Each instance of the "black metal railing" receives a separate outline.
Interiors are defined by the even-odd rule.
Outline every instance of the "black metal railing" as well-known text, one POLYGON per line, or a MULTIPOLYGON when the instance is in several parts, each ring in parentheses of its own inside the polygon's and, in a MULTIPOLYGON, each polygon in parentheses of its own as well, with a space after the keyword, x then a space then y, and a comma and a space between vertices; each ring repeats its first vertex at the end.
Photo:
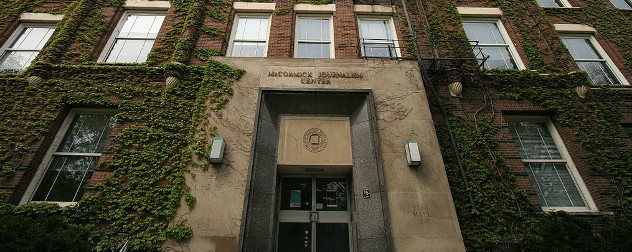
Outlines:
POLYGON ((420 46, 420 54, 418 58, 415 54, 414 45, 415 42, 411 39, 400 40, 378 39, 361 39, 360 42, 362 49, 362 57, 366 59, 379 59, 402 60, 408 59, 413 60, 422 60, 424 66, 430 68, 438 68, 461 67, 464 65, 480 68, 489 57, 483 53, 482 49, 479 45, 479 41, 459 40, 431 40, 426 46, 420 46))
POLYGON ((402 40, 380 39, 361 39, 360 42, 362 49, 362 57, 366 59, 395 59, 393 60, 402 59, 414 59, 414 55, 403 49, 402 45, 406 45, 412 41, 408 40, 402 40), (403 54, 408 56, 402 56, 403 54))
POLYGON ((464 65, 470 66, 474 68, 480 68, 490 56, 484 54, 482 49, 478 41, 460 40, 431 40, 426 48, 420 47, 421 55, 420 60, 424 61, 428 68, 451 68, 453 67, 460 68, 464 65))

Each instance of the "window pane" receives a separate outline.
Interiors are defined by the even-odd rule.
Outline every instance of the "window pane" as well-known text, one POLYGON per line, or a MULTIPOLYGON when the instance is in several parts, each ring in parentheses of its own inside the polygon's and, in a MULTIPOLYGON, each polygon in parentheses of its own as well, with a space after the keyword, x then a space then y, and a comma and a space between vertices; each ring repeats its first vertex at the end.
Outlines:
POLYGON ((631 4, 625 0, 610 0, 615 7, 622 9, 632 9, 632 4, 631 4))
POLYGON ((164 20, 164 16, 133 15, 129 15, 122 28, 119 34, 119 37, 138 38, 155 38, 159 30, 163 20, 164 20))
POLYGON ((0 62, 0 73, 17 73, 22 70, 29 66, 33 59, 38 55, 38 51, 11 51, 7 50, 0 62))
POLYGON ((538 197, 543 207, 585 207, 586 205, 574 181, 565 164, 559 163, 525 163, 525 167, 529 176, 533 183, 538 197))
POLYGON ((563 159, 547 127, 546 123, 542 122, 518 122, 514 121, 512 122, 508 122, 511 134, 523 159, 563 159))
POLYGON ((615 76, 612 70, 599 54, 589 38, 562 38, 563 42, 569 51, 571 55, 576 61, 577 64, 580 69, 587 72, 592 82, 596 84, 620 84, 620 81, 615 76))
POLYGON ((117 39, 115 44, 106 62, 131 63, 136 63, 145 62, 148 54, 153 46, 154 40, 135 40, 117 39))
POLYGON ((366 40, 371 39, 377 40, 380 42, 385 42, 391 39, 389 29, 388 20, 360 20, 361 24, 360 27, 360 31, 362 36, 361 38, 366 40))
POLYGON ((96 153, 100 153, 103 149, 114 125, 115 119, 110 115, 88 114, 80 114, 75 116, 66 134, 56 152, 96 153))
POLYGON ((592 45, 589 39, 585 38, 563 38, 562 40, 566 47, 569 51, 574 59, 603 59, 597 52, 592 45))
POLYGON ((312 244, 311 237, 311 223, 283 223, 279 223, 278 247, 277 252, 310 252, 312 244))
POLYGON ((599 84, 620 84, 610 69, 606 64, 606 62, 577 62, 580 69, 587 72, 590 78, 592 83, 599 84))
POLYGON ((240 40, 248 40, 263 41, 267 40, 268 18, 241 17, 240 17, 238 22, 237 29, 235 36, 235 39, 240 40))
MULTIPOLYGON (((517 68, 515 64, 507 47, 491 47, 487 46, 485 47, 481 47, 483 55, 479 55, 482 62, 482 56, 489 56, 484 65, 485 68, 492 69, 513 69, 517 68)), ((474 49, 475 51, 478 49, 474 49)))
POLYGON ((54 31, 54 28, 31 27, 27 27, 22 33, 16 41, 12 44, 10 48, 13 49, 38 50, 41 50, 51 36, 54 31))
POLYGON ((371 57, 388 58, 397 57, 397 56, 394 43, 378 43, 372 44, 368 43, 364 43, 363 45, 364 55, 367 57, 371 57))
POLYGON ((151 38, 156 38, 158 34, 164 20, 165 16, 155 16, 155 17, 149 31, 148 37, 151 38))
POLYGON ((474 41, 478 41, 482 44, 506 44, 506 43, 500 32, 498 28, 494 22, 463 22, 463 27, 469 39, 474 41))
POLYGON ((157 36, 163 21, 164 21, 164 15, 128 15, 107 57, 106 58, 105 62, 116 63, 138 63, 145 62, 154 42, 154 40, 157 36))
POLYGON ((30 65, 33 60, 44 46, 53 33, 55 29, 44 27, 27 27, 20 31, 20 35, 14 40, 6 51, 5 51, 0 60, 0 73, 18 73, 30 65))
POLYGON ((265 43, 263 42, 235 42, 233 46, 231 56, 234 57, 264 57, 265 43))
POLYGON ((324 41, 330 41, 329 35, 330 31, 329 30, 329 19, 321 18, 299 18, 299 40, 324 41))
POLYGON ((307 210, 312 210, 312 178, 284 178, 282 181, 281 200, 280 210, 307 210))
POLYGON ((320 211, 347 211, 347 192, 346 179, 342 178, 338 178, 334 179, 316 179, 316 209, 320 211))
POLYGON ((99 157, 65 156, 54 156, 52 161, 32 200, 37 201, 51 201, 74 202, 79 200, 83 195, 87 182, 91 176, 99 157))
POLYGON ((543 7, 562 7, 563 5, 557 0, 537 0, 538 4, 543 7))
POLYGON ((298 58, 330 58, 330 44, 328 43, 299 43, 298 46, 298 58))

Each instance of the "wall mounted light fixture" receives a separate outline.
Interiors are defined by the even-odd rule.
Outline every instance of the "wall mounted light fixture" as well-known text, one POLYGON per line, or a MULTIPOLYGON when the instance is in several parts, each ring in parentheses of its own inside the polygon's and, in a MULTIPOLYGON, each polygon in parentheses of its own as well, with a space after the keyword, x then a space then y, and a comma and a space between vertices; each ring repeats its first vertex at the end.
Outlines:
POLYGON ((417 141, 413 140, 408 140, 405 145, 407 160, 408 165, 411 166, 417 166, 421 165, 421 155, 419 149, 419 147, 417 141))
POLYGON ((211 149, 209 155, 209 159, 211 163, 223 163, 223 159, 225 147, 225 139, 221 137, 213 137, 212 140, 211 149))

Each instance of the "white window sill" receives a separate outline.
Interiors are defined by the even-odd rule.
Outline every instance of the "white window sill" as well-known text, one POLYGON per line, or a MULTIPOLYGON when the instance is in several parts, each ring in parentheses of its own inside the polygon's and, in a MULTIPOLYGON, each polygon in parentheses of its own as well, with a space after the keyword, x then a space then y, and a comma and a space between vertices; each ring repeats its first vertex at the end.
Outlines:
POLYGON ((585 207, 541 207, 542 210, 546 212, 557 212, 562 211, 570 213, 599 213, 599 211, 595 209, 589 209, 585 207))
POLYGON ((78 203, 76 202, 63 202, 45 201, 30 201, 27 203, 46 203, 55 204, 61 207, 72 207, 76 205, 78 203))
POLYGON ((272 12, 275 10, 276 4, 274 3, 267 3, 245 2, 234 2, 233 5, 234 10, 238 12, 272 12))
POLYGON ((544 9, 580 9, 583 7, 541 7, 544 9))
POLYGON ((124 6, 125 9, 132 10, 142 10, 167 11, 171 6, 170 2, 168 1, 158 1, 138 0, 126 0, 124 6))

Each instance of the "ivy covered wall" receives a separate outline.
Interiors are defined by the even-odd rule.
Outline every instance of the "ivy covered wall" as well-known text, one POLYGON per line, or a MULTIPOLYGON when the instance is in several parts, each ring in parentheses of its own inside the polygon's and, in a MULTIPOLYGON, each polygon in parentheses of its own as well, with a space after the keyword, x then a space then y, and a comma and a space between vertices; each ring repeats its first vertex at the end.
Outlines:
POLYGON ((528 70, 487 71, 478 74, 474 69, 465 70, 460 74, 464 89, 462 98, 452 98, 447 90, 447 84, 452 80, 444 70, 429 71, 430 82, 438 91, 438 97, 430 97, 433 113, 438 124, 437 128, 466 247, 474 251, 483 251, 506 246, 519 246, 529 251, 558 250, 617 251, 629 250, 632 244, 624 238, 630 226, 630 209, 632 205, 632 158, 629 145, 625 145, 621 123, 628 123, 632 90, 623 85, 599 86, 590 84, 585 74, 576 73, 577 68, 553 27, 552 23, 570 23, 585 24, 597 28, 597 37, 609 50, 622 72, 629 78, 629 55, 632 50, 624 40, 630 35, 632 11, 612 8, 607 1, 596 0, 587 1, 578 8, 540 8, 535 1, 451 0, 445 1, 406 1, 416 22, 412 24, 420 42, 425 43, 430 40, 458 40, 467 39, 460 26, 461 19, 456 7, 477 7, 500 8, 503 13, 501 19, 528 70), (537 205, 537 200, 529 184, 521 184, 528 178, 517 154, 507 155, 507 146, 513 145, 504 116, 508 115, 541 115, 550 117, 558 130, 565 132, 565 145, 572 151, 573 161, 582 166, 582 177, 598 202, 600 214, 591 215, 569 215, 561 213, 544 213, 537 205), (446 126, 442 123, 445 116, 449 119, 459 156, 463 164, 463 173, 459 168, 446 126), (586 98, 579 98, 574 88, 581 85, 593 87, 586 98), (446 109, 447 115, 441 113, 440 106, 446 109))
MULTIPOLYGON (((87 244, 72 236, 57 245, 77 244, 77 252, 87 247, 105 250, 119 247, 121 238, 110 234, 117 230, 138 231, 131 247, 138 250, 159 250, 166 238, 185 239, 191 236, 191 229, 182 225, 167 227, 182 199, 191 207, 196 199, 188 195, 183 176, 194 163, 194 155, 205 153, 207 140, 197 126, 206 105, 219 110, 231 95, 230 81, 240 77, 243 72, 213 61, 210 56, 221 55, 226 42, 226 28, 220 25, 229 22, 229 2, 218 0, 172 0, 168 26, 161 33, 147 63, 111 66, 95 64, 98 53, 122 13, 123 0, 93 0, 55 1, 56 5, 47 5, 48 1, 29 1, 7 0, 0 7, 0 20, 3 36, 9 36, 21 12, 65 13, 64 19, 57 27, 57 32, 30 69, 19 75, 0 75, 0 164, 2 171, 0 181, 8 183, 14 175, 27 169, 23 159, 25 154, 40 151, 37 147, 55 128, 53 124, 70 106, 117 109, 117 122, 124 127, 112 142, 110 158, 101 163, 97 169, 113 173, 95 192, 70 209, 47 204, 1 205, 0 215, 4 223, 40 223, 58 224, 89 236, 87 244), (178 77, 180 82, 172 86, 165 85, 166 77, 178 77), (43 82, 28 84, 29 76, 43 77, 43 82), (205 39, 212 40, 213 47, 199 48, 205 39), (191 62, 203 64, 199 66, 184 65, 191 62)), ((399 7, 396 17, 404 24, 411 21, 422 47, 431 39, 465 39, 456 6, 497 7, 503 10, 503 23, 512 33, 513 39, 531 71, 505 71, 489 72, 475 81, 464 81, 466 92, 475 93, 483 87, 493 100, 511 104, 527 102, 540 107, 557 125, 571 130, 577 145, 587 154, 580 158, 598 178, 608 178, 613 189, 605 197, 613 199, 604 210, 614 215, 586 217, 542 213, 516 183, 516 174, 497 148, 504 125, 500 119, 503 106, 496 105, 497 114, 491 114, 488 107, 480 113, 466 114, 463 109, 483 98, 479 94, 461 99, 449 98, 444 94, 430 106, 446 106, 470 187, 465 187, 442 123, 437 127, 465 242, 470 250, 488 250, 499 242, 512 241, 524 243, 526 248, 539 252, 553 246, 559 248, 613 251, 630 249, 630 217, 632 202, 632 160, 630 148, 622 142, 620 123, 632 106, 631 90, 620 87, 593 86, 587 98, 581 100, 574 92, 575 86, 588 84, 585 74, 566 74, 577 69, 552 26, 552 21, 587 24, 597 29, 599 38, 611 43, 622 55, 628 76, 632 67, 632 47, 626 40, 632 36, 632 16, 629 11, 611 8, 605 0, 588 0, 578 9, 539 8, 534 1, 506 0, 464 0, 426 1, 407 1, 412 20, 405 20, 399 1, 392 2, 399 7), (472 203, 468 199, 468 193, 474 197, 472 203), (603 227, 593 231, 596 223, 603 227)), ((432 82, 445 91, 446 79, 437 72, 432 82)), ((281 9, 275 15, 287 15, 291 9, 281 9)), ((291 1, 326 4, 332 1, 291 1)), ((359 4, 371 4, 375 1, 355 1, 359 4)), ((405 28, 398 27, 400 34, 408 34, 405 28)), ((17 233, 30 229, 12 230, 17 233)))
MULTIPOLYGON (((172 22, 158 42, 147 63, 107 65, 95 64, 97 53, 108 35, 124 1, 78 0, 67 4, 63 19, 57 26, 55 34, 30 67, 22 73, 0 75, 0 147, 1 183, 15 184, 14 180, 23 178, 20 184, 28 183, 38 163, 30 164, 24 157, 35 157, 47 149, 46 141, 58 128, 55 123, 62 119, 69 108, 94 108, 115 110, 118 130, 95 171, 108 176, 75 206, 63 208, 51 204, 31 203, 16 207, 5 203, 0 207, 0 218, 3 223, 0 242, 19 249, 21 244, 28 244, 32 250, 61 251, 113 250, 121 246, 124 238, 113 233, 125 231, 135 233, 129 247, 135 250, 146 251, 159 250, 166 239, 184 240, 192 236, 191 229, 181 224, 168 227, 181 201, 193 208, 196 199, 187 193, 184 176, 190 167, 202 164, 213 132, 211 126, 201 126, 204 111, 221 109, 232 93, 231 82, 242 75, 243 71, 212 60, 209 54, 200 53, 194 48, 199 36, 205 29, 204 18, 220 18, 212 10, 229 6, 225 1, 171 1, 173 13, 168 15, 172 22), (52 230, 37 223, 58 224, 78 234, 54 239, 45 234, 52 230), (194 54, 203 61, 201 65, 185 65, 194 54), (166 85, 168 76, 173 80, 166 85)), ((38 12, 41 1, 11 1, 11 5, 3 5, 9 10, 1 12, 3 22, 14 23, 20 12, 38 12)), ((7 190, 1 197, 16 204, 22 194, 7 190)))

